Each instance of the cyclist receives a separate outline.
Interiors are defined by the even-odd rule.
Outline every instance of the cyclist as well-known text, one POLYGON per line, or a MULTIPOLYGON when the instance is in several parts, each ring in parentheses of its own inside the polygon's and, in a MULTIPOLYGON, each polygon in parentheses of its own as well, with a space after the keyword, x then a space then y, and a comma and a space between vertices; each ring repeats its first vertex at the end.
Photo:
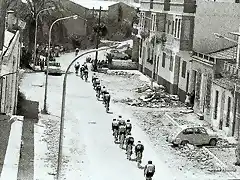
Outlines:
POLYGON ((75 51, 75 56, 77 56, 79 52, 79 49, 77 47, 75 51))
POLYGON ((103 99, 103 103, 105 103, 104 100, 105 93, 107 92, 106 87, 104 85, 101 90, 101 94, 103 99))
POLYGON ((101 90, 101 86, 102 85, 98 84, 96 86, 96 93, 98 94, 96 94, 98 98, 100 98, 101 90))
POLYGON ((107 109, 109 109, 110 101, 111 96, 110 96, 109 92, 106 91, 104 97, 105 105, 107 109))
MULTIPOLYGON (((100 86, 100 79, 96 78, 96 80, 94 82, 94 88, 96 91, 96 87, 99 86, 100 86)), ((101 95, 101 92, 100 93, 101 95)))
POLYGON ((84 70, 85 81, 87 81, 88 77, 88 69, 86 67, 84 70))
POLYGON ((82 79, 83 79, 84 71, 85 69, 83 64, 80 68, 80 74, 82 79))
POLYGON ((126 128, 127 134, 131 134, 132 126, 132 125, 129 119, 128 119, 126 123, 126 128))
POLYGON ((119 134, 120 148, 124 149, 123 148, 123 146, 126 135, 126 124, 122 121, 120 121, 119 124, 119 134))
POLYGON ((155 165, 153 165, 151 160, 149 160, 147 165, 145 166, 144 171, 144 176, 145 176, 147 180, 149 179, 150 180, 153 176, 155 172, 155 165))
POLYGON ((132 134, 128 135, 127 134, 126 141, 126 149, 127 159, 129 159, 130 161, 132 153, 132 148, 134 145, 134 137, 132 136, 130 135, 132 134))
POLYGON ((135 147, 135 153, 138 164, 139 165, 140 165, 142 158, 142 154, 144 150, 144 146, 142 145, 141 141, 138 141, 137 145, 135 147))
POLYGON ((119 124, 118 123, 116 119, 113 119, 112 126, 113 135, 115 139, 115 143, 117 141, 118 137, 119 124))
POLYGON ((75 72, 77 76, 78 74, 78 73, 80 66, 79 62, 78 61, 75 65, 75 72))
POLYGON ((92 78, 92 82, 94 86, 94 83, 97 78, 96 73, 93 73, 92 78))

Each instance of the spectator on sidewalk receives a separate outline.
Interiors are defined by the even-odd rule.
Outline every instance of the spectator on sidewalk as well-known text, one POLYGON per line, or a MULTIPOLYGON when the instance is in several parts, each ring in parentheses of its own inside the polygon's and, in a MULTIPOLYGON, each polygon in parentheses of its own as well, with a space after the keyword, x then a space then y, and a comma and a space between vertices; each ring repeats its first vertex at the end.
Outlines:
POLYGON ((186 94, 185 104, 187 107, 191 107, 190 100, 190 98, 191 96, 189 92, 186 94))

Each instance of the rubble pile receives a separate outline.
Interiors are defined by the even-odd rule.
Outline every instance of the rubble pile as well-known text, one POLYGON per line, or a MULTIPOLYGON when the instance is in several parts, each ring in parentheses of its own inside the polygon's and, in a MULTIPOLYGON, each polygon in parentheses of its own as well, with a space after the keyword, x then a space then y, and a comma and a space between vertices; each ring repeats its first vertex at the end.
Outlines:
POLYGON ((129 78, 137 74, 127 72, 125 71, 108 71, 108 75, 112 75, 123 76, 129 78))
POLYGON ((217 144, 216 146, 219 147, 230 147, 231 146, 229 142, 225 139, 218 139, 217 144))
POLYGON ((213 157, 206 151, 202 148, 198 148, 192 145, 189 144, 185 146, 180 148, 181 155, 186 157, 190 160, 194 162, 196 162, 194 166, 198 168, 206 170, 210 172, 216 172, 223 171, 223 168, 218 165, 215 161, 213 157))
POLYGON ((47 144, 48 148, 48 151, 46 152, 47 158, 48 156, 47 162, 49 162, 52 168, 53 166, 53 168, 57 167, 58 143, 59 143, 58 138, 59 140, 59 120, 52 120, 56 118, 48 118, 42 122, 46 125, 46 129, 43 134, 47 136, 43 139, 47 144))
POLYGON ((141 87, 136 89, 136 92, 141 93, 142 93, 142 95, 139 99, 138 101, 135 101, 131 103, 128 104, 132 106, 145 107, 153 108, 166 107, 177 107, 184 106, 182 105, 184 104, 179 101, 179 97, 176 95, 169 95, 169 94, 165 92, 165 88, 164 87, 160 85, 158 86, 154 86, 153 90, 152 91, 149 85, 144 85, 141 87))

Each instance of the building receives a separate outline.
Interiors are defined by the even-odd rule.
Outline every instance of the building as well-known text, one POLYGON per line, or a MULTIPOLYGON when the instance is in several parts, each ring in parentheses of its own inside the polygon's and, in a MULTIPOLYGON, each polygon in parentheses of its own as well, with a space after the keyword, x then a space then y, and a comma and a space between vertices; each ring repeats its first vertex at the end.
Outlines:
MULTIPOLYGON (((213 33, 218 33, 222 35, 229 36, 229 32, 238 30, 240 14, 240 4, 222 2, 200 1, 180 1, 170 2, 166 0, 164 1, 142 1, 140 8, 140 21, 138 29, 138 37, 140 38, 139 65, 139 70, 145 74, 155 79, 159 84, 164 85, 169 93, 178 95, 181 101, 184 102, 186 97, 187 92, 194 94, 194 111, 205 118, 214 128, 219 129, 219 122, 213 119, 214 109, 214 88, 216 89, 217 78, 221 77, 225 67, 224 62, 231 63, 236 62, 235 56, 236 52, 236 44, 232 42, 216 38, 213 33), (224 50, 224 56, 220 56, 222 50, 224 50), (231 8, 231 12, 226 10, 231 8)), ((232 120, 229 126, 236 128, 236 122, 232 120)), ((228 136, 234 131, 229 129, 228 136)), ((237 37, 231 37, 233 40, 237 37)))
MULTIPOLYGON (((139 67, 140 71, 149 76, 154 75, 154 79, 160 84, 165 86, 168 92, 172 94, 178 94, 178 87, 180 76, 181 66, 183 66, 183 71, 184 73, 187 65, 187 63, 180 59, 179 53, 183 53, 186 51, 191 51, 193 47, 194 14, 195 12, 195 1, 171 2, 166 0, 164 1, 142 1, 140 8, 141 11, 140 16, 140 31, 141 39, 139 67)), ((181 76, 186 77, 183 72, 181 76)))
POLYGON ((25 27, 25 23, 22 21, 14 19, 13 12, 9 10, 7 18, 6 27, 6 28, 4 36, 4 45, 3 50, 0 54, 1 58, 0 73, 0 88, 1 86, 0 93, 0 112, 2 113, 11 114, 15 114, 17 109, 18 92, 19 78, 19 71, 21 51, 21 40, 20 42, 21 37, 21 29, 25 27), (16 29, 20 29, 20 30, 16 30, 16 29))

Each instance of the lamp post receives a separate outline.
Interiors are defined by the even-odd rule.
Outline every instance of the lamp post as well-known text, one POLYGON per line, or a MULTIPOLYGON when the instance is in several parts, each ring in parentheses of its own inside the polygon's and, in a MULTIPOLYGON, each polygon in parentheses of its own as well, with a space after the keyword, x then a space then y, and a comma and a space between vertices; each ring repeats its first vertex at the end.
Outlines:
MULTIPOLYGON (((48 52, 47 61, 46 75, 45 84, 44 100, 44 104, 43 113, 47 114, 48 113, 47 110, 47 95, 48 85, 48 81, 49 65, 50 52, 51 40, 51 32, 54 24, 60 21, 73 18, 73 19, 77 19, 79 17, 76 15, 71 15, 73 16, 69 16, 61 18, 60 18, 54 21, 50 27, 49 34, 48 52)), ((81 19, 83 19, 82 17, 81 19)))
POLYGON ((83 56, 88 54, 91 53, 105 50, 118 47, 116 46, 118 45, 113 45, 115 46, 101 48, 97 49, 90 50, 86 52, 81 54, 74 59, 69 65, 64 75, 63 85, 62 98, 61 114, 60 129, 59 144, 58 153, 58 157, 57 174, 57 180, 60 180, 60 176, 62 163, 62 158, 63 140, 63 132, 64 128, 65 110, 65 106, 66 94, 67 76, 69 71, 71 67, 77 60, 83 56))
POLYGON ((38 20, 40 13, 44 12, 45 11, 51 10, 55 10, 55 7, 51 7, 49 8, 43 9, 37 13, 36 19, 35 22, 35 34, 34 49, 34 55, 33 68, 35 68, 36 59, 36 55, 38 54, 36 54, 37 46, 37 34, 38 20))

